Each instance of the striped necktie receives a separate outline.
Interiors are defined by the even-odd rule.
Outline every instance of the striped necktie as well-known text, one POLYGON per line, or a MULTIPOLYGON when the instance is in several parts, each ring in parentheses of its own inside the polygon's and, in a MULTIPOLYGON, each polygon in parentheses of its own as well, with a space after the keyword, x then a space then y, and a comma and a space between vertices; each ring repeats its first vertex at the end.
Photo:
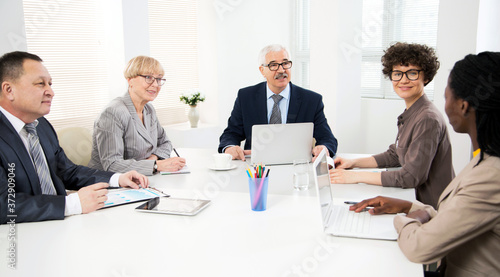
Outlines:
POLYGON ((282 123, 281 112, 279 108, 279 102, 282 100, 283 96, 275 94, 271 96, 274 101, 274 104, 272 110, 271 116, 269 122, 269 124, 280 124, 282 123))
POLYGON ((37 121, 30 123, 25 125, 25 128, 28 133, 29 150, 41 185, 42 194, 52 195, 56 195, 56 191, 50 176, 50 172, 40 144, 36 129, 37 121))

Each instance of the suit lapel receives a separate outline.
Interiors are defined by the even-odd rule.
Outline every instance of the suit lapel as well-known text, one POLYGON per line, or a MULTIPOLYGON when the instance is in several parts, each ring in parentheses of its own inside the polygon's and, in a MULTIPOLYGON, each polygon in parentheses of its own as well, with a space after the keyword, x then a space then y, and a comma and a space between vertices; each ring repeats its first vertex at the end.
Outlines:
POLYGON ((296 123, 297 121, 297 116, 299 112, 302 100, 302 94, 300 90, 290 82, 290 101, 288 111, 287 119, 287 123, 296 123))
POLYGON ((257 98, 255 103, 256 107, 255 111, 264 111, 262 112, 257 112, 256 115, 258 116, 257 121, 255 124, 268 124, 268 120, 267 115, 268 114, 267 107, 267 82, 262 82, 260 87, 258 88, 257 93, 257 98))
POLYGON ((137 114, 134 106, 129 94, 127 93, 124 97, 124 102, 127 108, 130 113, 133 120, 134 125, 139 134, 147 141, 151 144, 155 146, 154 141, 151 137, 145 126, 148 126, 150 114, 146 111, 146 106, 143 111, 144 124, 142 123, 137 114))
POLYGON ((21 165, 24 169, 30 182, 30 185, 35 195, 41 194, 41 189, 36 171, 33 165, 33 163, 26 148, 19 135, 14 128, 10 123, 6 117, 0 112, 0 129, 3 130, 0 134, 0 138, 13 149, 21 163, 21 165))

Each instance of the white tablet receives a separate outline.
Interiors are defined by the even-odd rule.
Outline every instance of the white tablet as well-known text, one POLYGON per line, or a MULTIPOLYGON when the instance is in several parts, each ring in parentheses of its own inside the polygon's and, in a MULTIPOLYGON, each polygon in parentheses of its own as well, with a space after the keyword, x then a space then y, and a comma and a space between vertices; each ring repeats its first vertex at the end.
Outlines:
POLYGON ((211 201, 210 200, 192 199, 177 198, 167 197, 157 197, 152 199, 147 202, 140 205, 141 206, 136 207, 136 211, 159 213, 178 215, 190 215, 190 216, 198 214, 198 213, 209 205, 211 201))

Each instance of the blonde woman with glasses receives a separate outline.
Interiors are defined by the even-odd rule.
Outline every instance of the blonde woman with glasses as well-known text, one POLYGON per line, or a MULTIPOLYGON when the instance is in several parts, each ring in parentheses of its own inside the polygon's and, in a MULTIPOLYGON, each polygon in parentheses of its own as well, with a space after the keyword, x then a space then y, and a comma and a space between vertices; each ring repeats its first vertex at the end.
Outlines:
POLYGON ((128 83, 128 92, 112 101, 97 118, 94 125, 92 157, 88 167, 108 171, 125 172, 133 169, 145 175, 151 175, 160 171, 177 171, 184 167, 186 159, 179 157, 171 157, 172 145, 158 119, 154 108, 150 102, 156 98, 165 82, 163 67, 156 59, 144 56, 137 56, 129 61, 125 69, 124 75, 128 83))

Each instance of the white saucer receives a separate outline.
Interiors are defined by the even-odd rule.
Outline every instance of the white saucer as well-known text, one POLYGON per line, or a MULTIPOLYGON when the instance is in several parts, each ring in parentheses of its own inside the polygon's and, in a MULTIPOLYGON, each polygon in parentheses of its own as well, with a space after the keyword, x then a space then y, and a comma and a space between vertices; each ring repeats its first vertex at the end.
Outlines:
POLYGON ((215 166, 213 165, 209 166, 208 168, 212 170, 219 171, 224 171, 231 170, 237 168, 237 165, 236 164, 232 164, 229 168, 215 168, 215 166))

